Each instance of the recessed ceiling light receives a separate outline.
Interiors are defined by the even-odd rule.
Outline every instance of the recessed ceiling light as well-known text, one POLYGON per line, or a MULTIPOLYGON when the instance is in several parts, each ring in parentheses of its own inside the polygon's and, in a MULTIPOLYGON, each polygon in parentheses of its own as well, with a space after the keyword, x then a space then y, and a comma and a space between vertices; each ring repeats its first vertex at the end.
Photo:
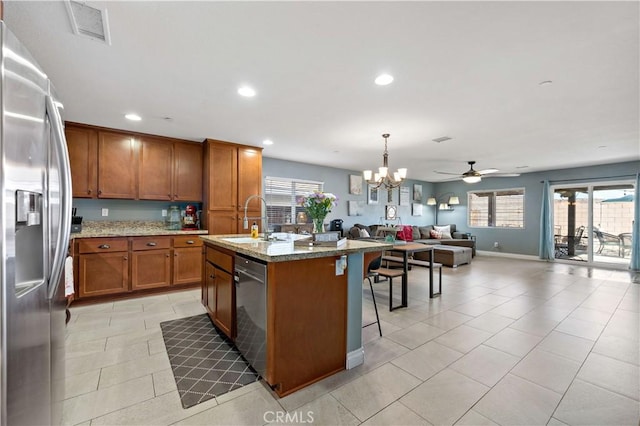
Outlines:
POLYGON ((248 86, 243 86, 238 89, 238 94, 244 97, 252 97, 256 95, 256 93, 254 89, 248 86))
POLYGON ((266 139, 263 141, 263 145, 267 146, 272 145, 273 145, 273 141, 269 140, 270 139, 266 139))
POLYGON ((392 75, 386 74, 381 74, 375 79, 375 83, 378 85, 383 85, 381 86, 387 85, 393 82, 394 79, 392 75))
POLYGON ((141 117, 139 115, 132 113, 130 113, 125 115, 125 118, 132 121, 141 121, 141 117))
POLYGON ((546 80, 541 82, 538 84, 541 86, 551 85, 553 82, 550 80, 546 80))

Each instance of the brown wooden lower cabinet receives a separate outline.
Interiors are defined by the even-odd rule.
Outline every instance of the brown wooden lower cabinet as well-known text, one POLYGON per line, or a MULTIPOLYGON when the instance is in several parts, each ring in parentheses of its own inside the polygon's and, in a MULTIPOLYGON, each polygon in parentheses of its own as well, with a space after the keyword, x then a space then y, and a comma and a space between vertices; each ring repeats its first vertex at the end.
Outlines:
POLYGON ((91 254, 79 254, 79 280, 78 293, 80 298, 85 297, 111 295, 126 292, 128 291, 129 274, 128 276, 129 267, 128 252, 107 252, 109 253, 91 254))
POLYGON ((233 255, 225 251, 207 247, 205 255, 207 260, 205 266, 206 282, 206 301, 205 305, 209 315, 215 325, 231 339, 235 337, 234 329, 235 325, 235 311, 233 271, 233 255))
POLYGON ((76 288, 77 299, 102 296, 106 297, 133 292, 142 292, 153 289, 169 288, 175 286, 202 285, 203 277, 202 240, 196 235, 182 236, 119 237, 115 238, 80 238, 75 240, 73 253, 77 253, 76 274, 76 288))

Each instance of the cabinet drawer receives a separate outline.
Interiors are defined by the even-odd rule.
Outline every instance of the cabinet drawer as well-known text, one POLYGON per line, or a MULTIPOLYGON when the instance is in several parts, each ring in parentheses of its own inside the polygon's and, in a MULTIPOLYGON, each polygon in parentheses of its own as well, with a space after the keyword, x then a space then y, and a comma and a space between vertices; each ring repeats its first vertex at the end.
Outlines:
POLYGON ((128 251, 128 242, 126 238, 90 238, 88 239, 81 239, 78 243, 78 250, 80 254, 87 253, 94 253, 113 252, 128 251))
POLYGON ((189 235, 185 236, 181 236, 173 237, 173 247, 201 247, 203 244, 203 240, 197 235, 189 235))
POLYGON ((150 250, 161 249, 166 249, 170 248, 170 237, 135 237, 132 242, 132 251, 150 250))
POLYGON ((206 254, 206 259, 210 262, 219 267, 229 272, 233 272, 233 257, 230 255, 209 247, 207 247, 206 254))

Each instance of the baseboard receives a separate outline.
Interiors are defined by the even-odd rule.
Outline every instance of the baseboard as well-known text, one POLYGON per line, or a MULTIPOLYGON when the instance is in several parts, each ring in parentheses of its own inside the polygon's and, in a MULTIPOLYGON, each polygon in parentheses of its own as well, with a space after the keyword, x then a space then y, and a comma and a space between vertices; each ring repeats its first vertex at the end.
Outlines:
POLYGON ((499 257, 510 258, 526 260, 541 261, 546 261, 545 259, 541 259, 537 256, 520 254, 490 251, 482 251, 478 250, 476 253, 477 255, 499 257))
POLYGON ((348 353, 346 359, 346 369, 351 369, 360 365, 364 363, 364 351, 363 346, 357 349, 348 353))

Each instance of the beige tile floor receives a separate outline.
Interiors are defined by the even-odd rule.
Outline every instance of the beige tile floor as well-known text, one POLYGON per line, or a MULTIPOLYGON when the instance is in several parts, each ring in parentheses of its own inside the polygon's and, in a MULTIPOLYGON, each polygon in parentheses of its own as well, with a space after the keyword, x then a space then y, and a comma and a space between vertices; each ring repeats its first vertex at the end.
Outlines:
MULTIPOLYGON (((389 312, 387 282, 375 285, 384 337, 379 338, 375 325, 364 329, 365 364, 342 372, 284 398, 278 398, 259 382, 187 409, 182 409, 159 327, 161 321, 204 313, 196 290, 72 308, 72 319, 67 329, 65 424, 118 425, 132 424, 253 425, 287 423, 337 425, 414 425, 445 424, 556 425, 569 424, 639 425, 640 417, 639 365, 640 289, 638 277, 625 272, 531 261, 478 256, 471 265, 443 269, 443 296, 429 300, 426 286, 427 271, 420 268, 410 271, 408 308, 389 312)), ((364 286, 364 321, 374 318, 370 291, 364 286)))

